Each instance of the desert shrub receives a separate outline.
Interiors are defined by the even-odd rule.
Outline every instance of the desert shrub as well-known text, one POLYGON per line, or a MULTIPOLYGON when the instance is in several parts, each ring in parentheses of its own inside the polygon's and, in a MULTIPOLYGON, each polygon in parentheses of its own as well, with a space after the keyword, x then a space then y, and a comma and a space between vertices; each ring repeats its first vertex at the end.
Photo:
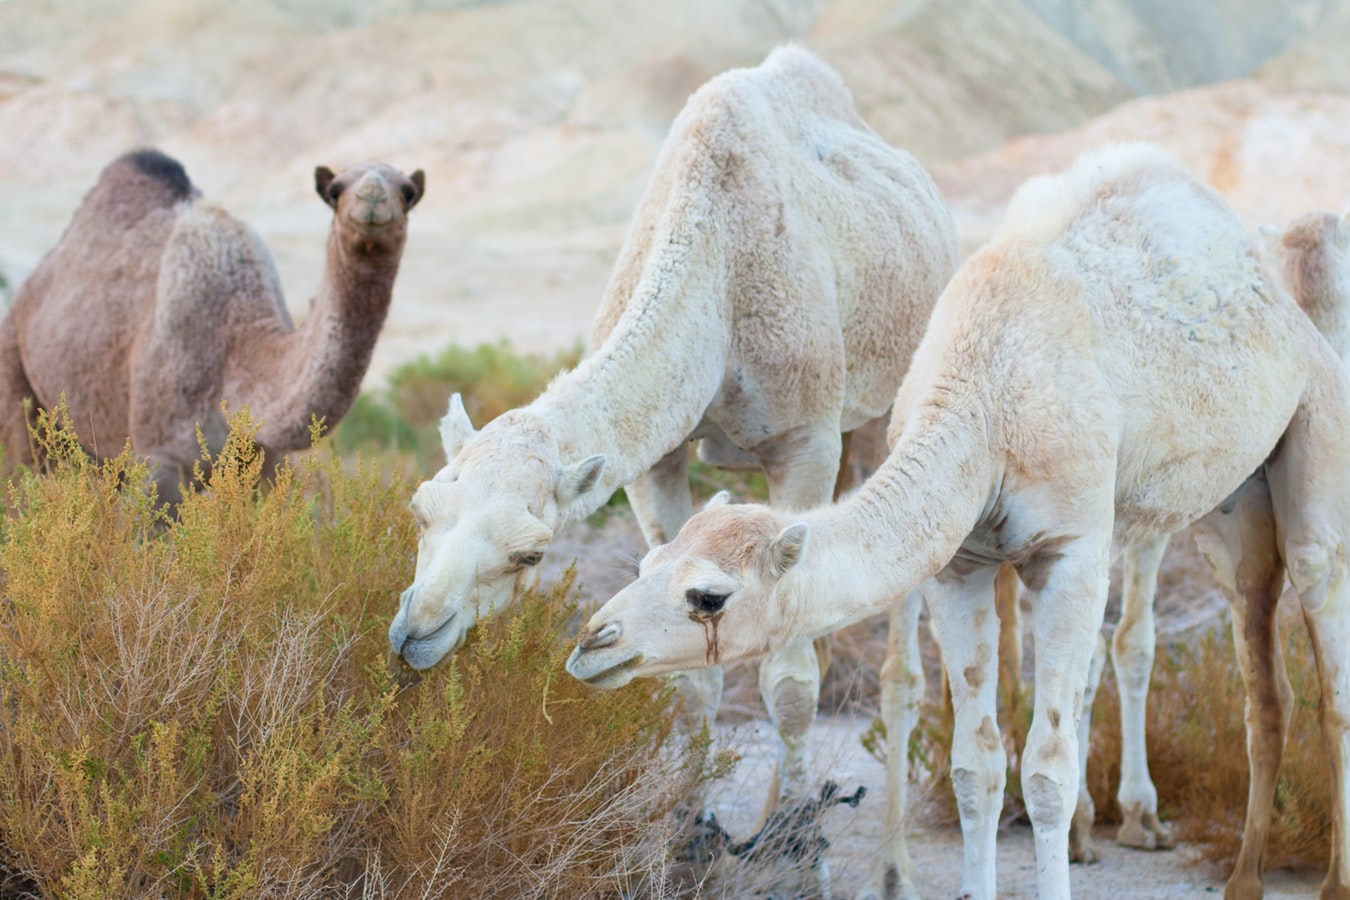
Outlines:
POLYGON ((384 633, 399 589, 410 580, 415 539, 406 509, 409 484, 362 461, 340 463, 323 449, 280 466, 267 484, 246 416, 234 416, 228 445, 211 463, 204 489, 186 496, 173 522, 158 512, 145 468, 129 453, 102 463, 85 457, 60 415, 38 422, 49 473, 23 473, 10 487, 0 551, 0 870, 50 897, 163 896, 609 896, 672 893, 666 877, 669 811, 703 774, 704 754, 670 737, 671 697, 646 683, 613 693, 595 693, 564 674, 570 584, 526 598, 517 612, 484 625, 453 660, 402 691, 386 666, 384 633))

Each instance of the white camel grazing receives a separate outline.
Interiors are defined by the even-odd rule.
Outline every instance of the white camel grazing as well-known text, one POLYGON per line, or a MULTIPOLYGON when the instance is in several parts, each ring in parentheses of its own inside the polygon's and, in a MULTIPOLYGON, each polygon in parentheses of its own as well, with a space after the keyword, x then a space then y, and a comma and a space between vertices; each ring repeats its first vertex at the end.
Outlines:
POLYGON ((758 656, 789 641, 828 633, 880 610, 922 582, 952 688, 956 719, 951 768, 965 840, 964 894, 977 899, 995 896, 994 846, 1006 765, 994 703, 998 627, 991 584, 999 561, 1012 561, 1035 606, 1034 714, 1021 767, 1023 792, 1034 829, 1040 897, 1069 896, 1068 833, 1078 787, 1078 728, 1114 550, 1171 533, 1216 509, 1228 527, 1218 532, 1235 568, 1264 551, 1284 560, 1312 628, 1325 701, 1324 733, 1336 776, 1336 830, 1324 897, 1350 897, 1345 775, 1350 743, 1350 591, 1343 548, 1350 526, 1349 448, 1341 438, 1350 421, 1350 383, 1334 351, 1264 265, 1253 240, 1223 201, 1157 148, 1130 144, 1086 156, 1064 174, 1033 179, 1019 190, 993 240, 964 264, 942 296, 896 400, 891 456, 862 489, 835 506, 793 516, 760 506, 713 504, 642 561, 639 578, 598 611, 583 630, 567 668, 573 675, 601 687, 617 687, 634 677, 758 656))
MULTIPOLYGON (((416 574, 388 630, 392 649, 415 669, 429 668, 455 649, 476 621, 501 610, 526 586, 557 530, 588 515, 623 485, 650 546, 668 541, 692 513, 686 446, 697 439, 703 459, 717 465, 763 467, 774 507, 787 511, 808 509, 830 501, 846 434, 887 412, 937 296, 957 265, 955 226, 933 182, 912 157, 883 143, 857 115, 850 93, 834 71, 800 47, 776 49, 759 68, 729 71, 699 88, 676 119, 634 220, 594 324, 594 353, 552 383, 538 399, 475 432, 456 395, 440 427, 448 465, 417 489, 411 505, 421 528, 416 574)), ((761 691, 785 745, 780 771, 782 794, 804 795, 807 769, 805 734, 814 718, 820 671, 810 640, 787 641, 761 669, 761 691)), ((720 697, 720 672, 703 680, 701 709, 715 710, 720 697)))

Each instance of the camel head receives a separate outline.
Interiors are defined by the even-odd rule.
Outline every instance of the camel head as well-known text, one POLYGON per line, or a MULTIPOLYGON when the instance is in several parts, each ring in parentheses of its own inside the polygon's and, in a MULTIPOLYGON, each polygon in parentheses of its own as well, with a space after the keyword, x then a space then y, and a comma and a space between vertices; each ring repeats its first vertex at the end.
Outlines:
POLYGON ((546 423, 525 409, 508 412, 475 433, 458 394, 454 394, 439 427, 448 465, 418 488, 410 502, 420 533, 414 582, 401 596, 399 608, 388 630, 392 650, 414 669, 428 669, 461 645, 469 629, 479 620, 500 613, 524 590, 535 585, 539 565, 558 527, 568 520, 568 509, 595 485, 606 460, 602 454, 565 465, 546 423))
POLYGON ((1330 212, 1312 212, 1295 219, 1283 231, 1272 226, 1261 226, 1259 232, 1267 252, 1273 256, 1284 270, 1288 281, 1296 286, 1308 282, 1318 282, 1342 274, 1346 255, 1350 247, 1350 209, 1340 216, 1330 212))
POLYGON ((1314 212, 1301 216, 1282 231, 1270 226, 1262 226, 1258 231, 1266 254, 1273 262, 1296 301, 1343 359, 1350 359, 1350 294, 1350 210, 1341 216, 1328 212, 1314 212))
POLYGON ((426 178, 419 168, 408 177, 385 163, 366 163, 345 170, 336 176, 326 165, 315 169, 315 185, 318 195, 335 211, 334 231, 347 251, 354 255, 385 255, 401 252, 406 236, 406 214, 422 199, 426 178))
POLYGON ((807 525, 790 522, 768 507, 749 504, 731 506, 724 491, 687 522, 673 541, 652 549, 640 564, 637 580, 623 589, 596 612, 579 634, 578 644, 566 664, 572 676, 604 690, 622 686, 635 677, 695 669, 763 655, 785 636, 784 608, 775 595, 781 580, 797 563, 806 547, 807 525))

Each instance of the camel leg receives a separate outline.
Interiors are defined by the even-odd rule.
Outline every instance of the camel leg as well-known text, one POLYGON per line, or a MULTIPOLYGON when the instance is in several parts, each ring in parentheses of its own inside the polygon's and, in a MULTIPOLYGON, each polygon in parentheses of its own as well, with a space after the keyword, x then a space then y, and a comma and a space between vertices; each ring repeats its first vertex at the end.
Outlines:
POLYGON ((1112 641, 1112 658, 1119 688, 1122 743, 1121 775, 1117 798, 1122 814, 1122 823, 1117 833, 1117 842, 1125 846, 1148 850, 1171 848, 1174 842, 1171 828, 1159 821, 1157 792, 1148 768, 1146 740, 1146 703, 1155 655, 1156 637, 1154 605, 1158 574, 1171 535, 1161 535, 1153 539, 1128 546, 1123 551, 1122 615, 1112 641))
MULTIPOLYGON (((1020 770, 1024 800, 1033 828, 1036 852, 1038 897, 1069 897, 1069 833, 1079 794, 1081 719, 1090 712, 1083 707, 1103 618, 1109 582, 1109 528, 1086 531, 1093 537, 1080 538, 1067 545, 1061 557, 1020 574, 1031 592, 1035 616, 1034 709, 1020 770)), ((1109 509, 1109 497, 1101 503, 1109 509)))
POLYGON ((1025 684, 1022 677, 1023 651, 1023 637, 1020 613, 1021 586, 1012 564, 1004 563, 999 568, 994 581, 995 608, 1000 622, 999 659, 1000 692, 1006 721, 1012 723, 1019 716, 1025 697, 1025 684))
POLYGON ((19 350, 17 325, 11 313, 0 319, 0 444, 3 448, 5 469, 10 469, 21 464, 31 465, 34 461, 29 431, 30 414, 25 408, 25 400, 35 402, 35 393, 25 373, 19 350))
MULTIPOLYGON (((759 688, 769 716, 780 737, 779 757, 774 790, 766 800, 764 820, 781 804, 801 802, 810 796, 811 764, 808 737, 816 716, 824 663, 828 665, 828 653, 820 657, 811 639, 799 637, 766 657, 760 665, 759 688)), ((837 480, 843 448, 843 437, 835 430, 803 429, 754 448, 766 476, 771 506, 783 510, 805 510, 829 504, 837 480)), ((822 859, 813 875, 815 884, 811 889, 828 895, 828 870, 822 859)))
MULTIPOLYGON (((648 547, 655 547, 668 542, 693 514, 692 499, 688 475, 688 445, 682 442, 648 471, 624 488, 648 547)), ((721 700, 723 672, 720 666, 706 669, 680 673, 674 677, 682 698, 685 724, 695 733, 713 722, 721 700)))
POLYGON ((858 900, 910 900, 918 897, 913 864, 908 852, 904 834, 909 775, 908 747, 911 735, 917 724, 925 683, 918 643, 918 623, 923 595, 917 591, 891 609, 887 656, 880 673, 881 714, 886 736, 886 813, 883 845, 869 881, 858 895, 858 900))
POLYGON ((1236 865, 1225 889, 1226 900, 1256 900, 1262 896, 1264 852, 1269 832, 1277 777, 1292 710, 1292 695, 1280 643, 1276 612, 1284 581, 1284 567, 1277 553, 1276 533, 1269 491, 1264 473, 1258 473, 1239 489, 1229 503, 1202 519, 1196 533, 1196 545, 1209 563, 1232 608, 1234 644, 1246 692, 1245 715, 1250 778, 1248 800, 1241 847, 1236 865))
POLYGON ((963 834, 962 895, 973 900, 994 900, 996 888, 996 840, 1006 779, 1007 758, 997 723, 997 694, 999 623, 993 607, 993 583, 996 567, 980 567, 962 576, 946 570, 920 587, 930 613, 932 630, 938 642, 951 693, 954 717, 951 753, 951 777, 963 834))
MULTIPOLYGON (((688 476, 688 445, 682 442, 648 471, 624 488, 648 547, 654 547, 667 542, 674 537, 693 512, 688 476)), ((678 673, 670 677, 681 700, 680 726, 688 734, 697 735, 705 728, 711 728, 721 701, 724 673, 721 666, 678 673)), ((691 801, 698 807, 706 807, 708 797, 701 793, 691 801)), ((709 809, 699 808, 692 815, 706 814, 709 809)))
POLYGON ((1078 745, 1079 783, 1078 796, 1069 831, 1069 861, 1090 864, 1098 862, 1099 856, 1093 843, 1091 833, 1095 820, 1095 807, 1087 784, 1087 763, 1090 750, 1090 734, 1092 710, 1106 659, 1105 641, 1099 630, 1086 686, 1083 694, 1082 709, 1078 725, 1078 745))
POLYGON ((1347 540, 1350 536, 1350 496, 1345 477, 1350 468, 1350 450, 1343 438, 1350 425, 1350 386, 1340 362, 1330 362, 1314 370, 1299 406, 1266 468, 1283 559, 1309 628, 1321 687, 1321 721, 1323 741, 1331 761, 1333 816, 1329 870, 1321 888, 1321 898, 1350 898, 1350 798, 1346 767, 1350 764, 1350 581, 1346 557, 1347 540))
MULTIPOLYGON (((808 797, 810 765, 807 737, 815 718, 821 678, 820 660, 810 639, 798 638, 768 656, 761 665, 759 685, 766 707, 781 739, 777 797, 770 797, 766 815, 778 801, 808 797)), ((829 504, 837 478, 844 441, 838 432, 818 430, 794 432, 755 450, 767 477, 771 506, 784 510, 805 510, 829 504)))
POLYGON ((625 491, 648 546, 655 547, 669 542, 693 514, 692 499, 688 477, 688 446, 682 442, 648 471, 625 487, 625 491))

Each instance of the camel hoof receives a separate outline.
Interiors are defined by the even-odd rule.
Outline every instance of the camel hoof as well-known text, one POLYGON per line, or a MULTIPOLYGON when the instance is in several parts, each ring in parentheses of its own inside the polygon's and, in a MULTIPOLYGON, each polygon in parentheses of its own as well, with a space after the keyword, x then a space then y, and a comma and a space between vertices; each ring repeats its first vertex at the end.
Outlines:
POLYGON ((1071 843, 1069 855, 1070 862, 1088 865, 1099 862, 1100 856, 1094 845, 1089 841, 1083 841, 1075 846, 1071 843))
POLYGON ((1319 892, 1319 900, 1350 900, 1350 886, 1337 882, 1334 878, 1334 873, 1329 873, 1326 880, 1325 879, 1319 892))
POLYGON ((1089 797, 1081 796, 1071 822, 1069 836, 1069 858, 1072 863, 1092 864, 1098 862, 1099 855, 1092 841, 1092 827, 1095 820, 1095 811, 1089 797))
POLYGON ((1263 896, 1263 880, 1260 875, 1244 876, 1236 872, 1225 885, 1224 900, 1260 900, 1263 896))
POLYGON ((1116 840, 1120 845, 1137 849, 1150 850, 1172 849, 1175 845, 1175 838, 1171 826, 1162 823, 1155 813, 1145 813, 1138 816, 1127 816, 1117 832, 1116 840))
POLYGON ((920 893, 910 879, 904 876, 895 865, 888 865, 882 871, 875 873, 871 881, 855 896, 855 900, 921 900, 920 893))

